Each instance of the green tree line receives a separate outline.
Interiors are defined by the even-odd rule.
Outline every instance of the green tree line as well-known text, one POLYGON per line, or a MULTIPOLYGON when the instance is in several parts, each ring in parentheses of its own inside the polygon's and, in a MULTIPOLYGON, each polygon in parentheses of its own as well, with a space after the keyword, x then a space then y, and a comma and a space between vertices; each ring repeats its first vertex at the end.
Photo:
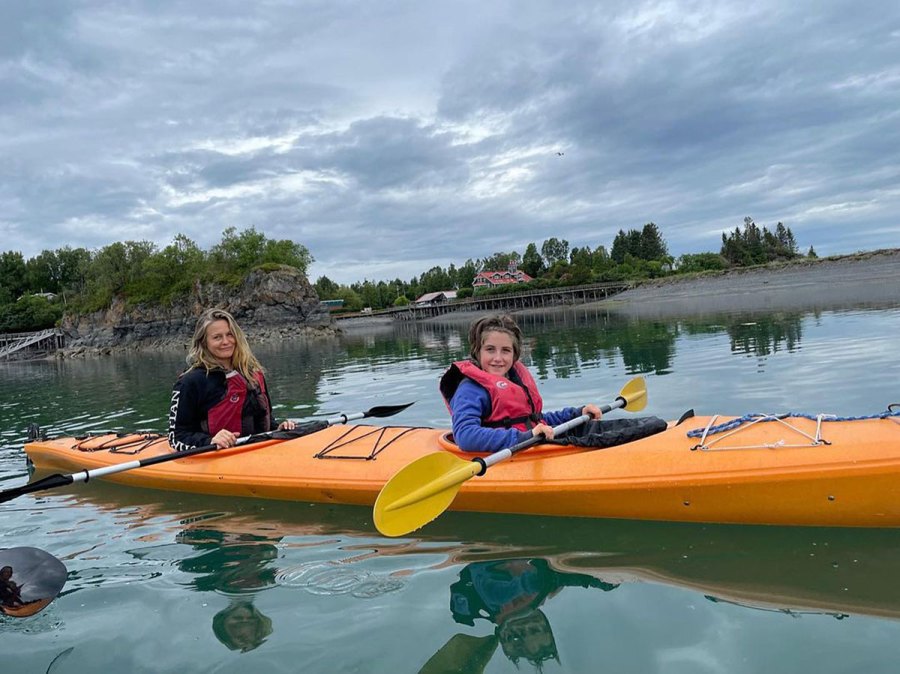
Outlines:
POLYGON ((142 303, 167 304, 188 294, 196 282, 240 283, 253 268, 263 265, 290 265, 305 273, 313 259, 306 247, 290 240, 273 240, 252 228, 239 232, 233 227, 224 230, 220 241, 206 252, 185 235, 178 234, 171 244, 161 249, 149 241, 116 242, 95 251, 67 246, 56 250, 45 250, 27 261, 20 252, 10 251, 0 253, 0 332, 23 332, 53 327, 64 312, 85 313, 110 307, 114 297, 121 297, 130 305, 142 303))
MULTIPOLYGON (((779 221, 772 233, 764 226, 761 230, 750 217, 745 217, 743 231, 738 227, 731 233, 723 233, 721 254, 729 263, 739 266, 748 266, 762 264, 778 260, 788 260, 799 256, 798 247, 793 233, 779 221)), ((810 247, 810 253, 815 256, 814 251, 810 247)))
MULTIPOLYGON (((27 261, 19 251, 0 252, 0 332, 30 331, 54 326, 64 312, 85 313, 109 307, 116 296, 129 303, 168 304, 190 292, 196 282, 240 283, 252 269, 261 265, 291 265, 305 274, 313 257, 304 245, 288 240, 272 240, 253 228, 238 232, 234 227, 224 230, 220 241, 207 251, 181 233, 170 244, 161 249, 149 241, 116 242, 96 251, 69 247, 44 251, 27 261)), ((571 247, 567 240, 551 236, 539 246, 532 241, 521 251, 497 252, 481 259, 468 259, 460 265, 436 266, 408 280, 376 281, 363 280, 345 286, 322 276, 314 284, 320 299, 343 299, 345 311, 405 305, 426 293, 456 289, 458 297, 472 296, 475 276, 482 271, 505 270, 512 263, 534 279, 526 284, 514 284, 482 290, 478 293, 498 293, 608 281, 634 280, 751 265, 799 257, 797 244, 790 229, 779 222, 772 232, 745 217, 743 226, 722 235, 721 250, 671 257, 661 230, 652 221, 639 229, 619 230, 610 245, 571 247)), ((816 256, 812 246, 807 255, 816 256)))
MULTIPOLYGON (((320 299, 343 299, 345 311, 358 311, 364 307, 379 309, 405 305, 425 294, 456 289, 459 299, 475 294, 499 294, 534 289, 587 284, 608 281, 638 280, 680 274, 722 270, 800 257, 793 233, 779 221, 772 233, 765 227, 759 228, 750 217, 744 219, 743 227, 723 235, 720 251, 680 255, 677 259, 669 255, 667 244, 659 227, 650 221, 640 229, 619 230, 608 249, 604 245, 571 247, 567 240, 551 237, 540 245, 530 242, 523 251, 498 252, 482 259, 469 259, 459 266, 451 264, 446 268, 436 266, 407 281, 398 278, 391 281, 360 281, 347 285, 338 284, 325 276, 319 277, 314 284, 320 299), (511 262, 534 279, 526 284, 512 284, 474 291, 472 282, 480 271, 506 270, 511 262)), ((808 255, 816 257, 811 246, 808 255)))

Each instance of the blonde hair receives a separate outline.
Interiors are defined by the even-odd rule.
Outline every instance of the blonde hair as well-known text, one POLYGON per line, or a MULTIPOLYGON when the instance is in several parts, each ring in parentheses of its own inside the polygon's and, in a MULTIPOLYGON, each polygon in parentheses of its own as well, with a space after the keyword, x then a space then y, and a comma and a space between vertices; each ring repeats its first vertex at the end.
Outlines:
POLYGON ((509 314, 494 314, 479 319, 472 324, 469 330, 470 357, 478 363, 479 357, 479 352, 482 346, 486 334, 490 332, 499 332, 507 334, 512 338, 514 354, 514 362, 519 360, 521 353, 522 332, 514 319, 509 314))
POLYGON ((225 320, 228 324, 229 328, 235 339, 235 347, 232 359, 232 368, 237 371, 249 381, 258 372, 264 372, 263 367, 253 354, 250 348, 245 334, 230 313, 221 309, 208 309, 199 318, 192 339, 186 362, 190 368, 204 367, 207 371, 221 366, 210 352, 206 343, 206 332, 211 324, 220 320, 225 320))

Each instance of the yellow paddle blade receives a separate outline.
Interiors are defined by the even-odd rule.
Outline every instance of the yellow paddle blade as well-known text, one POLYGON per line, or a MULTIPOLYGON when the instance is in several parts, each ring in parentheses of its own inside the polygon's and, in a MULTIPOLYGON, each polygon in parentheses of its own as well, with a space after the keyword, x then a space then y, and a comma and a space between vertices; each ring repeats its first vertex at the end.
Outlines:
POLYGON ((647 399, 647 393, 645 383, 643 377, 635 377, 628 382, 622 389, 618 396, 626 400, 625 408, 629 411, 640 411, 646 407, 647 399))
MULTIPOLYGON (((375 525, 379 532, 386 536, 402 536, 423 526, 437 517, 452 503, 462 483, 481 472, 483 463, 463 460, 447 452, 437 452, 423 457, 404 467, 389 480, 382 489, 375 503, 373 515, 375 525)), ((603 412, 620 407, 634 412, 645 408, 647 401, 646 387, 642 377, 635 377, 623 387, 614 405, 604 405, 603 412)), ((536 443, 535 439, 529 439, 510 448, 502 455, 496 455, 498 461, 488 462, 485 467, 509 458, 516 452, 523 450, 536 443)), ((568 423, 557 428, 571 427, 568 423)))
POLYGON ((479 473, 481 469, 480 463, 463 460, 447 452, 436 452, 420 458, 401 469, 383 487, 374 505, 374 523, 379 532, 386 536, 402 536, 423 526, 437 517, 452 503, 462 483, 479 473))

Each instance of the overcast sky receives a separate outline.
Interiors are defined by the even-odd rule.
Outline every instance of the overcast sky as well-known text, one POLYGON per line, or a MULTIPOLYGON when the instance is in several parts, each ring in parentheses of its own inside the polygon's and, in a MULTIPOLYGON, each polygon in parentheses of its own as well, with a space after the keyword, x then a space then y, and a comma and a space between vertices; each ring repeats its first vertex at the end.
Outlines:
POLYGON ((722 232, 742 225, 745 215, 773 230, 779 220, 791 228, 803 252, 812 244, 821 256, 900 245, 900 2, 679 1, 379 0, 144 1, 0 0, 0 250, 20 250, 26 258, 67 245, 97 249, 117 240, 149 240, 164 248, 180 232, 208 250, 230 225, 305 244, 316 260, 309 273, 342 282, 413 277, 431 268, 513 250, 556 236, 576 246, 610 246, 617 231, 656 222, 673 254, 719 250, 722 232))

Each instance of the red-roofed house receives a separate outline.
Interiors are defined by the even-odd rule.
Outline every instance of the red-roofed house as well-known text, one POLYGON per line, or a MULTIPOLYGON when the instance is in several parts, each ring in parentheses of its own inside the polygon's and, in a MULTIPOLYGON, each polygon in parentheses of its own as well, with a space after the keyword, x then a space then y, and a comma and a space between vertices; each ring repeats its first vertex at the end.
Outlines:
POLYGON ((510 284, 526 283, 534 279, 524 272, 517 269, 517 263, 511 260, 506 271, 483 271, 478 273, 475 277, 472 284, 474 288, 478 288, 491 287, 510 284))

